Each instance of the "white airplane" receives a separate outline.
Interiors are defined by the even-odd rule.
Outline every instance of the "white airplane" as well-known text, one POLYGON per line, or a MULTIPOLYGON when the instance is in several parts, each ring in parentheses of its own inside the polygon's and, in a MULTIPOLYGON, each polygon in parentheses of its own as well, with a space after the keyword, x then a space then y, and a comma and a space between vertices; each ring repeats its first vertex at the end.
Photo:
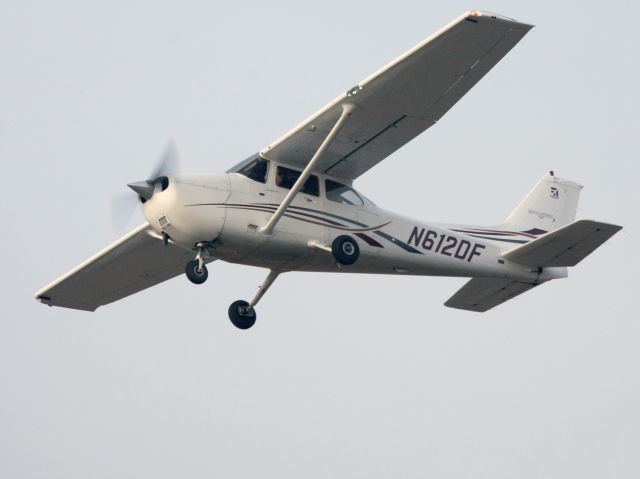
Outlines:
POLYGON ((489 13, 471 11, 459 17, 409 51, 353 87, 270 145, 223 174, 170 174, 174 156, 170 147, 157 170, 148 180, 128 185, 136 194, 147 222, 36 293, 36 298, 44 304, 91 311, 184 273, 192 283, 203 284, 208 277, 207 263, 218 260, 267 268, 270 272, 251 300, 231 303, 228 316, 237 328, 248 329, 256 322, 256 305, 281 272, 302 271, 468 277, 472 278, 444 304, 449 307, 483 312, 543 283, 567 276, 567 267, 574 266, 620 230, 621 226, 588 220, 574 221, 581 185, 546 174, 500 226, 489 227, 425 223, 385 211, 352 187, 354 180, 434 124, 512 48, 533 26, 489 13))

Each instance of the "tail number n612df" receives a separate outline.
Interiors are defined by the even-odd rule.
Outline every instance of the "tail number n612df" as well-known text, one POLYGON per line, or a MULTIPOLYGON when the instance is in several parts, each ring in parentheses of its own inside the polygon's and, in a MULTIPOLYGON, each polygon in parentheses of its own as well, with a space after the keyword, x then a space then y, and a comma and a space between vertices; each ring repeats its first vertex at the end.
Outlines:
POLYGON ((439 234, 435 231, 429 229, 414 227, 407 242, 428 251, 432 251, 446 256, 450 256, 460 260, 471 262, 474 256, 481 256, 481 250, 485 249, 484 245, 463 239, 458 239, 455 235, 439 234))

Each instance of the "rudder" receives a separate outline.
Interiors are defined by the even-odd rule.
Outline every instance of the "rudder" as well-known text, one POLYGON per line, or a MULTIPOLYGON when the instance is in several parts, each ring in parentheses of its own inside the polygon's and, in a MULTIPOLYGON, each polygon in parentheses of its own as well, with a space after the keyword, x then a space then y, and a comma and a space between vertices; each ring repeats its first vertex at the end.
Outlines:
POLYGON ((580 192, 583 186, 574 182, 556 177, 552 171, 541 179, 506 219, 503 225, 504 230, 522 231, 536 229, 546 232, 553 231, 571 223, 575 220, 580 192))

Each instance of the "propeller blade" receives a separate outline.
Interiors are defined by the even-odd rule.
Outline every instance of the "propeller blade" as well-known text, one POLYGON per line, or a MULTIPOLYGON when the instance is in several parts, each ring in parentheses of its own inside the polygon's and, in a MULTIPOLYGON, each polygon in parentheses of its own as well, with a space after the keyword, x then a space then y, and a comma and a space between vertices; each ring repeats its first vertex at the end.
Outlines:
POLYGON ((178 172, 179 172, 179 160, 177 148, 174 142, 170 141, 164 151, 149 178, 151 181, 161 176, 169 176, 178 172))
POLYGON ((132 216, 138 205, 138 198, 129 193, 115 196, 111 198, 111 218, 114 231, 119 234, 123 232, 123 231, 130 221, 132 216))

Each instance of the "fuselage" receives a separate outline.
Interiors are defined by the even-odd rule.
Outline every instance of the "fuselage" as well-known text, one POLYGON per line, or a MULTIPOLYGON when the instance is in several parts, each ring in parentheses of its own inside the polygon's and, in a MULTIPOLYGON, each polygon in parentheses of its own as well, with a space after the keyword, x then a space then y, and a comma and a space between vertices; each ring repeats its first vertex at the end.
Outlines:
POLYGON ((270 164, 262 182, 240 173, 196 174, 171 177, 167 188, 144 203, 141 208, 149 224, 160 234, 165 233, 177 246, 193 251, 198 243, 207 243, 209 254, 219 260, 268 268, 277 271, 343 272, 411 275, 495 277, 532 281, 539 280, 539 272, 503 258, 501 253, 515 245, 481 237, 476 232, 483 230, 422 222, 381 209, 349 185, 329 176, 317 174, 312 187, 299 193, 271 235, 265 236, 258 230, 267 222, 287 193, 289 188, 277 185, 283 179, 276 177, 276 171, 291 170, 285 165, 270 164), (338 235, 349 235, 356 239, 360 248, 360 256, 355 264, 347 266, 337 264, 332 255, 313 245, 329 245, 338 235))

